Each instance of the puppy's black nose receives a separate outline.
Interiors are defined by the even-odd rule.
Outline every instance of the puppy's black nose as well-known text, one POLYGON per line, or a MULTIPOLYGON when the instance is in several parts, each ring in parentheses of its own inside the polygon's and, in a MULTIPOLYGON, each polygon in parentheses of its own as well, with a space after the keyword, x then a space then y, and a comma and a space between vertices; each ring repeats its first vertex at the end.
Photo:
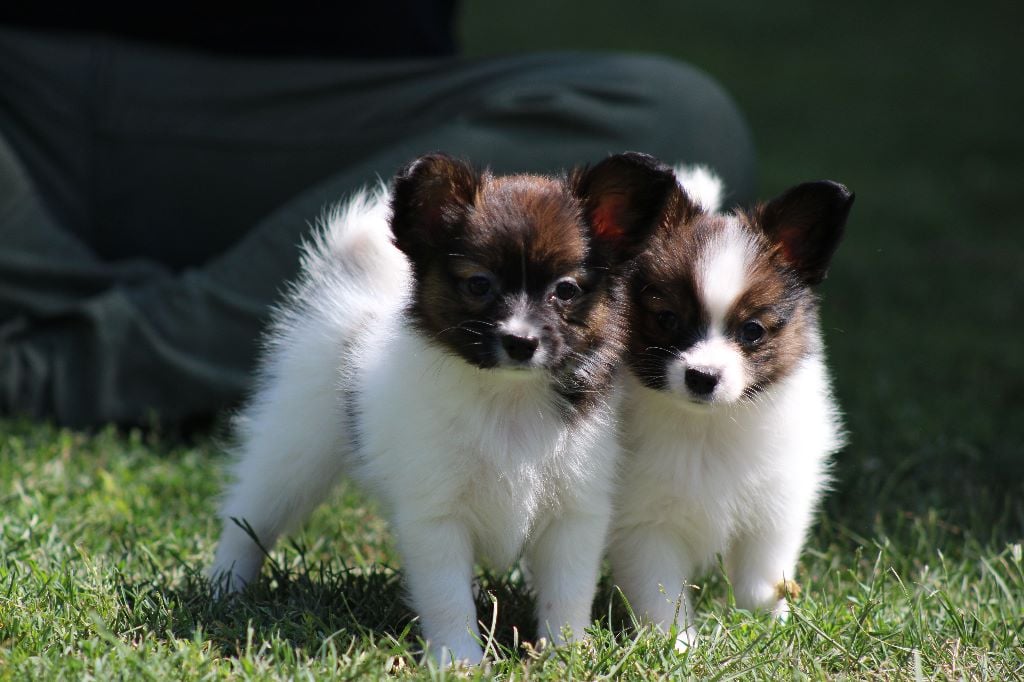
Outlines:
POLYGON ((720 373, 716 371, 704 368, 690 368, 685 371, 684 380, 687 387, 694 395, 705 397, 709 396, 714 390, 720 378, 720 373))
POLYGON ((511 358, 517 361, 524 362, 532 358, 539 344, 539 340, 535 337, 523 337, 510 334, 506 334, 501 337, 501 342, 503 347, 511 358))

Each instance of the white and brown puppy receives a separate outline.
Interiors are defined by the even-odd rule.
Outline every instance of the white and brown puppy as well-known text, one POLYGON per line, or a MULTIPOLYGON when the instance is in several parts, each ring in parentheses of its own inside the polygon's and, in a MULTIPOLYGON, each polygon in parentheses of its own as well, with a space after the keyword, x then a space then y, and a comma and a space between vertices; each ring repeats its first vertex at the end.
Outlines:
POLYGON ((723 554, 738 606, 745 608, 768 608, 781 617, 788 612, 786 597, 797 589, 793 573, 815 509, 827 481, 828 457, 843 444, 840 421, 827 373, 814 286, 821 282, 842 235, 854 195, 837 183, 825 181, 802 184, 750 212, 714 213, 719 189, 705 177, 702 186, 682 178, 684 189, 674 191, 663 219, 637 262, 629 287, 633 305, 621 428, 626 457, 609 546, 614 578, 638 615, 667 631, 674 624, 678 626, 677 648, 692 645, 696 633, 688 588, 723 554))
POLYGON ((419 616, 424 635, 439 659, 477 661, 482 657, 471 585, 475 561, 503 570, 525 555, 537 591, 539 631, 559 639, 565 625, 579 638, 588 624, 609 518, 618 451, 615 435, 616 374, 625 344, 627 305, 623 268, 649 234, 676 184, 671 170, 639 154, 618 155, 563 177, 528 175, 496 176, 437 153, 418 159, 398 174, 390 189, 361 195, 331 217, 305 255, 301 278, 276 316, 256 393, 238 420, 238 444, 221 514, 225 525, 211 573, 224 589, 237 590, 258 576, 264 553, 236 521, 247 524, 266 548, 301 523, 343 474, 353 478, 378 497, 394 531, 412 604, 419 616))

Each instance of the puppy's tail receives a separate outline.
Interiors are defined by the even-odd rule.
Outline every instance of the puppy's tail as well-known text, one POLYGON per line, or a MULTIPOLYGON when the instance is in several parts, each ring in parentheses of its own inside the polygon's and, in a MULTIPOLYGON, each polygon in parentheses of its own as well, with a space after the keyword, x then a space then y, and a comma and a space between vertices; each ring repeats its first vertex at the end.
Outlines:
POLYGON ((405 289, 409 275, 409 265, 407 259, 393 244, 389 223, 389 192, 385 184, 374 187, 360 189, 346 201, 338 203, 324 212, 318 221, 311 240, 303 246, 302 269, 312 279, 324 278, 384 294, 400 294, 405 289))
POLYGON ((709 168, 705 166, 680 164, 674 167, 675 174, 678 182, 691 200, 697 203, 707 212, 715 212, 720 210, 724 191, 724 184, 721 178, 709 168))

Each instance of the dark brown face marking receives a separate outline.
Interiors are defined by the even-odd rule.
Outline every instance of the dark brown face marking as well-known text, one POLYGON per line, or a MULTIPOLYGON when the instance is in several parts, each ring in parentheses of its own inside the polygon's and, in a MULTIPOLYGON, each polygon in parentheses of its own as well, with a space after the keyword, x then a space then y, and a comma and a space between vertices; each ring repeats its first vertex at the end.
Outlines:
MULTIPOLYGON (((817 299, 812 290, 793 273, 777 250, 766 242, 759 242, 758 255, 747 275, 746 289, 732 307, 725 321, 725 334, 733 340, 745 360, 749 381, 744 393, 749 398, 790 373, 803 356, 820 346, 817 324, 817 299), (760 326, 761 336, 755 340, 743 328, 748 324, 760 326)), ((747 222, 745 229, 752 230, 756 229, 747 222)))
POLYGON ((646 215, 651 222, 662 209, 663 197, 644 211, 633 205, 642 198, 649 201, 651 186, 660 182, 666 194, 674 179, 666 168, 645 162, 646 157, 612 157, 591 169, 575 170, 568 178, 528 175, 497 177, 440 154, 415 161, 395 179, 392 223, 397 246, 409 256, 415 275, 415 291, 410 313, 414 324, 428 339, 475 366, 485 369, 505 367, 548 372, 556 389, 576 409, 598 399, 608 386, 624 348, 626 309, 623 270, 629 255, 654 227, 643 222, 646 215), (605 205, 593 191, 615 192, 617 214, 602 214, 601 231, 596 230, 589 207, 605 205))
POLYGON ((424 331, 437 342, 481 368, 497 367, 502 361, 501 325, 515 317, 529 321, 544 351, 543 369, 562 371, 574 353, 589 350, 580 333, 589 327, 589 313, 605 304, 604 272, 588 261, 588 243, 578 206, 562 182, 532 175, 498 178, 487 175, 481 179, 480 189, 464 220, 445 235, 429 258, 417 262, 418 284, 414 316, 424 331), (581 291, 566 301, 556 295, 555 289, 562 280, 574 281, 581 291))
POLYGON ((718 346, 730 350, 714 354, 714 362, 724 366, 704 369, 739 370, 732 375, 742 378, 741 397, 750 398, 790 373, 805 355, 820 349, 816 298, 810 284, 820 281, 837 244, 853 195, 833 183, 784 194, 785 200, 732 216, 713 215, 693 210, 668 217, 655 231, 637 262, 628 287, 632 304, 627 360, 633 373, 646 385, 657 390, 680 389, 680 377, 690 361, 702 363, 701 346, 711 337, 719 337, 718 346), (717 319, 707 303, 705 272, 709 257, 724 246, 748 255, 735 285, 738 295, 717 319), (801 242, 797 234, 804 234, 809 243, 801 242), (803 254, 803 260, 795 261, 794 254, 803 254), (766 214, 773 223, 765 224, 766 214))

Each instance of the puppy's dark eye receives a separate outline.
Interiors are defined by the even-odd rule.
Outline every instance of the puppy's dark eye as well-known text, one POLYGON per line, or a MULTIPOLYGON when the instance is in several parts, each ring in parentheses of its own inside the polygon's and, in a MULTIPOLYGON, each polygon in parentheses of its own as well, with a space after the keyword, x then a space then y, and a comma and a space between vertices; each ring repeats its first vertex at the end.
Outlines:
POLYGON ((491 293, 492 287, 491 279, 483 275, 473 275, 463 280, 462 286, 464 291, 468 294, 475 297, 483 297, 491 293))
POLYGON ((665 310, 658 313, 656 318, 659 326, 664 330, 670 332, 677 330, 679 325, 679 317, 672 311, 665 310))
POLYGON ((760 323, 754 320, 749 320, 742 325, 739 334, 739 340, 746 345, 752 345, 758 342, 764 337, 766 330, 760 323))
POLYGON ((582 291, 581 287, 574 281, 570 279, 566 279, 557 283, 554 291, 557 298, 563 301, 569 301, 577 297, 582 291))

